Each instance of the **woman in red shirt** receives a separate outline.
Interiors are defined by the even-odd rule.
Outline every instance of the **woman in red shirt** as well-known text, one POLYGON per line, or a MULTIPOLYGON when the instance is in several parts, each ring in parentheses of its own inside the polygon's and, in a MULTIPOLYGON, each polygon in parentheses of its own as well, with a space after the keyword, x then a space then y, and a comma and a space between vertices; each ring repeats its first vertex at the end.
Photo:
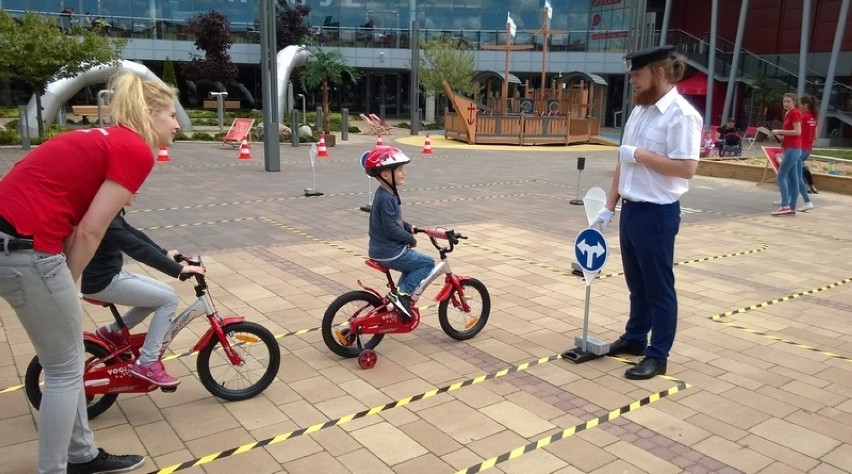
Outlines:
POLYGON ((781 198, 781 207, 771 214, 776 216, 785 215, 796 215, 796 203, 798 196, 798 183, 796 170, 799 165, 802 145, 801 135, 802 131, 802 123, 801 114, 797 108, 798 98, 796 94, 786 93, 783 97, 783 106, 786 112, 782 128, 771 131, 775 136, 783 139, 782 145, 783 149, 782 161, 777 176, 781 198))
POLYGON ((144 457, 135 455, 112 455, 97 447, 88 424, 86 401, 83 386, 83 361, 82 314, 76 282, 98 246, 109 224, 133 193, 137 192, 153 167, 155 148, 171 144, 179 126, 175 117, 175 89, 159 81, 144 80, 132 72, 123 72, 112 78, 108 87, 112 92, 111 113, 116 126, 72 131, 49 140, 21 159, 0 181, 0 285, 0 295, 10 304, 28 335, 43 367, 45 379, 38 423, 39 440, 37 472, 42 473, 89 472, 115 472, 132 470, 144 464, 144 457))
POLYGON ((808 194, 809 188, 812 191, 816 190, 812 183, 812 178, 807 183, 804 177, 804 161, 808 159, 812 151, 817 129, 817 121, 815 117, 816 111, 816 102, 813 96, 806 95, 800 98, 800 110, 802 117, 802 152, 797 169, 798 177, 798 193, 803 197, 803 205, 797 208, 798 211, 805 211, 813 209, 813 204, 808 194))

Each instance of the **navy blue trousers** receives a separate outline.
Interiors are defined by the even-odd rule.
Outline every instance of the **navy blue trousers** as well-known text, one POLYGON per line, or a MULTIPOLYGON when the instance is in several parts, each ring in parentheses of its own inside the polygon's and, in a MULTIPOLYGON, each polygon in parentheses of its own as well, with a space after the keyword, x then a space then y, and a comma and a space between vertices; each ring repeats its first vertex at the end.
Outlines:
POLYGON ((677 323, 677 300, 673 270, 675 237, 679 230, 680 218, 680 202, 665 205, 631 202, 623 199, 620 220, 620 246, 626 284, 630 293, 630 312, 623 339, 645 346, 648 342, 648 334, 651 333, 650 342, 645 351, 645 357, 666 360, 674 341, 677 323))

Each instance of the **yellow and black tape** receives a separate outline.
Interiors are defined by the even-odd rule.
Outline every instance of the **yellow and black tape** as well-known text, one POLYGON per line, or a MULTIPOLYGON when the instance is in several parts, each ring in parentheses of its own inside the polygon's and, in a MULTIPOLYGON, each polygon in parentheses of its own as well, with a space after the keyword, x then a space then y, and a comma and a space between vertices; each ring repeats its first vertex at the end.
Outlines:
POLYGON ((169 225, 159 226, 155 226, 140 228, 140 230, 151 230, 162 229, 181 228, 198 226, 211 225, 216 225, 235 222, 246 222, 255 220, 260 219, 257 217, 244 217, 242 218, 226 219, 218 221, 211 221, 195 223, 186 223, 169 225))
POLYGON ((852 358, 834 353, 826 350, 782 338, 761 330, 750 328, 731 322, 724 320, 737 314, 743 314, 758 309, 767 307, 776 304, 791 301, 806 296, 833 289, 852 282, 852 278, 846 278, 821 287, 795 293, 782 297, 741 308, 712 316, 711 319, 716 322, 726 326, 738 329, 776 341, 821 354, 830 357, 850 362, 852 362, 852 358))
POLYGON ((304 435, 313 433, 329 427, 338 426, 370 415, 374 415, 390 409, 407 405, 413 402, 430 398, 440 394, 455 391, 462 388, 522 371, 562 358, 562 355, 552 355, 498 371, 486 374, 398 400, 388 404, 372 408, 304 428, 240 446, 192 460, 166 467, 151 473, 152 474, 166 474, 206 464, 216 460, 244 453, 304 435))
POLYGON ((498 464, 517 458, 528 453, 547 446, 557 441, 567 438, 583 431, 611 421, 639 408, 684 390, 691 386, 686 383, 678 380, 678 384, 664 391, 658 392, 619 408, 611 411, 602 416, 571 427, 550 436, 538 440, 486 460, 478 464, 459 471, 455 474, 471 474, 480 472, 491 468, 498 464))

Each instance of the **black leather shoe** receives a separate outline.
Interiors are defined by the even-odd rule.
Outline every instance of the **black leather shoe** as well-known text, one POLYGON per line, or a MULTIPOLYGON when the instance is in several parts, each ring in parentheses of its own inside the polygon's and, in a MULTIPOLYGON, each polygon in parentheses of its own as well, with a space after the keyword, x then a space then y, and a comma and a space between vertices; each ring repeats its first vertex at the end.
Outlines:
POLYGON ((621 354, 627 354, 639 356, 644 354, 644 346, 636 343, 624 340, 621 336, 616 341, 610 344, 610 348, 607 354, 611 356, 621 354))
POLYGON ((650 379, 658 375, 663 375, 666 373, 667 365, 667 361, 645 357, 635 366, 629 369, 625 373, 625 377, 634 380, 641 380, 650 379))

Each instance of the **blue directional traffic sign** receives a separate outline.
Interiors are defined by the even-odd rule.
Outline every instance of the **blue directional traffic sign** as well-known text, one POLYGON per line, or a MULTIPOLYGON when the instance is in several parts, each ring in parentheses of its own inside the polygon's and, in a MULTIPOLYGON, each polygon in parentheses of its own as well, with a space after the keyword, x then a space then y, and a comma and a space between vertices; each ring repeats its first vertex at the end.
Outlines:
POLYGON ((607 259, 608 250, 606 241, 602 233, 594 228, 586 228, 576 236, 574 248, 577 262, 585 272, 598 272, 603 266, 607 259))

